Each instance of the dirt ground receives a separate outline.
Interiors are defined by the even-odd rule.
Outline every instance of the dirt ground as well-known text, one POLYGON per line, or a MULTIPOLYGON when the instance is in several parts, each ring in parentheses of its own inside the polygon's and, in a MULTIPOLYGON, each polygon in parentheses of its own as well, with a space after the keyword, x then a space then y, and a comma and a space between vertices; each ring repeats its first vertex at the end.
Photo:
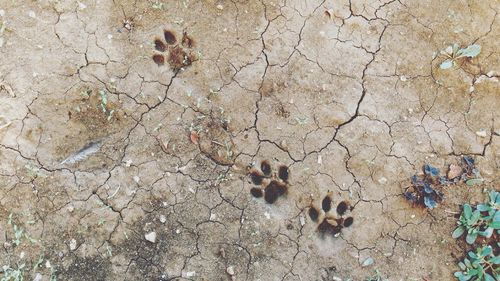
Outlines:
POLYGON ((376 274, 387 280, 451 280, 466 246, 451 237, 461 203, 482 201, 484 188, 500 190, 500 48, 500 2, 493 0, 371 0, 158 0, 0 0, 0 246, 0 276, 21 275, 27 280, 364 280, 376 274), (446 198, 435 210, 412 207, 402 196, 413 174, 420 173, 426 162, 446 172, 449 164, 459 164, 463 155, 473 156, 484 180, 482 185, 472 187, 462 184, 443 187, 446 198), (340 201, 350 202, 347 214, 352 225, 344 227, 336 236, 323 235, 308 214, 309 206, 320 207, 326 194, 332 199, 332 216, 340 201), (441 69, 447 47, 456 43, 462 48, 477 43, 482 52, 476 57, 454 58, 453 68, 441 69), (263 196, 259 180, 267 187, 263 196))

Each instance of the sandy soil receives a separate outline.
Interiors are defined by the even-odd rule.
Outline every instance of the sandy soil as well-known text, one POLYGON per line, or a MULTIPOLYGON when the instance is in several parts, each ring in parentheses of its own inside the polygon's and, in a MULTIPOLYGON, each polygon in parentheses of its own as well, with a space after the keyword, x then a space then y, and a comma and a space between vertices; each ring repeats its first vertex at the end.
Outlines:
POLYGON ((389 280, 451 280, 466 247, 450 236, 462 203, 483 200, 482 188, 500 189, 500 102, 499 71, 500 5, 498 1, 323 0, 197 0, 80 0, 0 0, 0 246, 0 275, 17 270, 27 280, 366 280, 377 272, 389 280), (473 156, 484 180, 482 185, 470 187, 463 184, 444 187, 446 199, 433 211, 413 207, 402 196, 411 176, 422 172, 422 164, 429 163, 445 172, 450 164, 459 164, 463 155, 473 156), (308 214, 311 204, 319 209, 326 194, 332 201, 331 217, 342 200, 350 203, 343 221, 354 220, 334 236, 322 234, 308 214), (482 52, 473 58, 457 58, 450 69, 441 69, 447 47, 455 43, 462 47, 479 44, 482 52), (262 184, 274 183, 260 199, 260 172, 268 174, 262 184))

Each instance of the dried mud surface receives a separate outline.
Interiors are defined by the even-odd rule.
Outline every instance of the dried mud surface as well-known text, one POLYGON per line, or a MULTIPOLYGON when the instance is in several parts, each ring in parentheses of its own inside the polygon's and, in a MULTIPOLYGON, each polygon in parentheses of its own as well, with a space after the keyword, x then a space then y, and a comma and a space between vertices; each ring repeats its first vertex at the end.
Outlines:
POLYGON ((498 1, 323 0, 262 0, 142 1, 108 0, 16 1, 4 0, 0 2, 0 22, 6 27, 0 34, 0 267, 22 268, 26 280, 168 280, 364 280, 376 270, 390 280, 450 280, 464 249, 450 236, 460 204, 480 200, 482 188, 500 188, 500 104, 499 69, 500 6, 498 1), (446 200, 432 211, 412 207, 401 197, 411 178, 427 162, 445 171, 450 163, 459 163, 462 155, 473 155, 485 181, 483 187, 451 186, 445 188, 446 200), (318 224, 307 216, 309 205, 320 206, 325 193, 331 195, 333 207, 343 200, 349 201, 354 222, 335 237, 318 234, 318 224), (445 71, 438 68, 444 57, 432 55, 453 43, 482 45, 481 54, 445 71), (278 198, 269 205, 271 193, 255 199, 249 191, 256 186, 248 175, 250 165, 258 166, 268 159, 272 174, 263 181, 276 180, 278 198), (92 142, 96 151, 79 161, 63 161, 92 142), (284 181, 277 171, 284 164, 290 176, 284 181), (361 266, 369 256, 375 264, 361 266))

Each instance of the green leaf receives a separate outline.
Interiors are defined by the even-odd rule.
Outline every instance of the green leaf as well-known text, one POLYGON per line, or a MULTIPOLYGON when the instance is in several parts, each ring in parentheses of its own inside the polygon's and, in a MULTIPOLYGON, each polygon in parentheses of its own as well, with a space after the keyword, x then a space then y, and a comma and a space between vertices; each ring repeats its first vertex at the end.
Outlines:
POLYGON ((486 237, 486 238, 490 238, 492 236, 494 229, 492 227, 488 227, 486 230, 481 232, 480 235, 486 237))
POLYGON ((469 244, 473 244, 475 241, 478 235, 477 233, 473 232, 474 233, 469 233, 466 237, 466 242, 469 244))
POLYGON ((474 276, 478 274, 478 270, 476 269, 470 269, 467 271, 467 275, 470 276, 474 276))
POLYGON ((471 218, 470 219, 470 224, 472 224, 472 225, 477 223, 481 215, 481 214, 479 210, 475 210, 472 214, 471 218))
MULTIPOLYGON (((472 265, 469 259, 466 258, 465 257, 464 262, 469 269, 470 267, 471 269, 472 265)), ((470 251, 469 253, 471 253, 470 251)))
POLYGON ((496 265, 500 264, 500 256, 496 256, 492 258, 488 261, 491 263, 496 265))
POLYGON ((456 239, 460 237, 465 232, 465 228, 462 226, 460 226, 458 227, 454 230, 452 234, 452 238, 456 239))
POLYGON ((496 230, 500 229, 500 221, 494 221, 496 222, 492 222, 489 224, 490 228, 492 228, 496 230))
POLYGON ((477 56, 480 54, 481 50, 481 46, 477 44, 474 44, 462 49, 461 49, 457 52, 457 56, 460 57, 468 57, 472 58, 477 56))
POLYGON ((465 218, 469 220, 471 218, 472 214, 472 209, 470 205, 468 204, 464 204, 463 208, 464 216, 465 218))
POLYGON ((491 274, 485 273, 484 277, 485 281, 497 281, 490 275, 491 274))
POLYGON ((459 262, 458 265, 459 266, 461 270, 466 270, 466 267, 464 263, 463 262, 459 262))
POLYGON ((460 280, 458 281, 467 281, 471 279, 471 276, 465 275, 461 272, 455 272, 454 275, 456 277, 460 280))
POLYGON ((476 207, 476 209, 483 212, 484 211, 488 211, 492 208, 490 206, 483 204, 478 204, 476 207))
POLYGON ((494 222, 500 222, 500 211, 496 211, 496 212, 493 219, 494 222))
POLYGON ((470 179, 466 181, 466 184, 469 186, 477 185, 482 183, 483 181, 483 179, 470 179))
POLYGON ((484 247, 482 250, 481 255, 484 257, 490 255, 492 252, 492 247, 490 246, 486 246, 488 247, 484 247))
POLYGON ((453 60, 448 59, 444 61, 440 64, 440 68, 444 70, 451 68, 454 64, 453 60))

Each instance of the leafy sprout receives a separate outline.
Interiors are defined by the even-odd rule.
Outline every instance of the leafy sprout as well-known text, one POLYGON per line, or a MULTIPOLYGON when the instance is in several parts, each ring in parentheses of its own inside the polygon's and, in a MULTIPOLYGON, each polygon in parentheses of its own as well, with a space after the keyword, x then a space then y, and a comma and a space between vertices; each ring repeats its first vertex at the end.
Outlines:
POLYGON ((479 55, 481 51, 481 46, 477 44, 473 44, 468 46, 464 48, 460 48, 458 44, 454 44, 449 46, 440 52, 440 53, 448 58, 440 64, 440 68, 444 70, 444 69, 448 69, 456 65, 456 60, 466 57, 473 58, 479 55))
POLYGON ((410 202, 417 205, 421 205, 426 207, 430 209, 437 207, 438 202, 443 200, 443 193, 440 191, 435 189, 435 185, 436 186, 440 185, 439 169, 427 164, 424 167, 424 176, 422 177, 415 175, 411 178, 412 188, 413 191, 406 191, 404 194, 405 198, 410 202))
POLYGON ((485 246, 477 249, 476 248, 476 252, 470 251, 468 253, 468 257, 465 257, 463 261, 459 262, 458 265, 461 270, 454 273, 454 276, 460 281, 493 281, 500 280, 500 256, 496 256, 493 252, 493 248, 490 246, 485 246))
POLYGON ((494 191, 489 192, 489 200, 487 203, 479 204, 474 208, 468 204, 464 204, 462 212, 456 228, 453 232, 452 237, 456 239, 460 237, 466 232, 466 242, 469 244, 473 244, 479 235, 489 239, 494 233, 495 230, 500 235, 500 192, 494 191))

